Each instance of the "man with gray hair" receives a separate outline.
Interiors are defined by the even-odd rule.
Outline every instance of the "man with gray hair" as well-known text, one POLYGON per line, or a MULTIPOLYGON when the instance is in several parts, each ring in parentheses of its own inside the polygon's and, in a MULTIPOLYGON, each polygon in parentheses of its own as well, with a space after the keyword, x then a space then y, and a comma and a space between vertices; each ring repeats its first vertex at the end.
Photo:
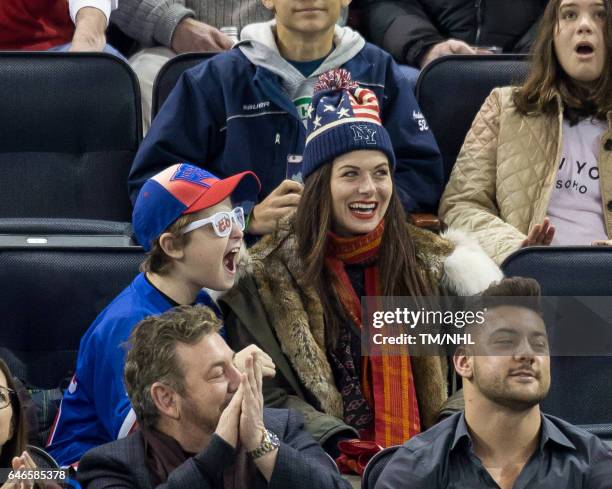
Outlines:
POLYGON ((127 489, 178 488, 226 489, 235 488, 296 488, 349 489, 349 485, 337 472, 333 463, 311 436, 304 431, 299 416, 289 410, 263 409, 261 361, 255 353, 247 362, 246 373, 242 374, 233 364, 233 352, 218 333, 222 324, 210 309, 204 306, 180 306, 160 315, 147 318, 140 322, 131 334, 125 368, 125 386, 140 426, 139 430, 127 437, 93 449, 82 458, 79 467, 78 478, 84 489, 101 489, 107 487, 119 487, 127 489))

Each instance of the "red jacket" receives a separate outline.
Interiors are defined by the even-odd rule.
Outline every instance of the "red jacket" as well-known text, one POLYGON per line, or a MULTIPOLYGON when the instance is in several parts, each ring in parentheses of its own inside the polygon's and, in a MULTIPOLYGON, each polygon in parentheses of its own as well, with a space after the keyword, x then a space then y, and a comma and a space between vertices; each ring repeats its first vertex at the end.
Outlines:
POLYGON ((74 31, 74 24, 69 16, 68 0, 0 0, 0 50, 45 50, 54 46, 70 42, 74 31))

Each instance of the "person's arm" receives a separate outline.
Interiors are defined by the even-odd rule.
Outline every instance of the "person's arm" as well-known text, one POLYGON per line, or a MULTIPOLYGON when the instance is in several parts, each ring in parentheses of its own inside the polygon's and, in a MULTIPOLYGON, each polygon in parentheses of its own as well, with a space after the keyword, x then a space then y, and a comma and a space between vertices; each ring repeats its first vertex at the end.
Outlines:
MULTIPOLYGON (((263 391, 265 407, 294 410, 300 413, 304 419, 305 429, 328 451, 333 452, 334 446, 332 446, 334 439, 343 438, 359 438, 358 432, 338 418, 324 413, 318 410, 295 393, 278 369, 275 378, 265 378, 263 384, 263 391)), ((245 326, 238 326, 235 315, 226 320, 226 329, 229 326, 234 331, 245 326)), ((233 341, 229 340, 231 348, 237 348, 235 340, 237 335, 232 334, 233 341)))
POLYGON ((247 231, 253 235, 263 235, 272 233, 280 220, 296 210, 300 200, 303 187, 301 183, 291 180, 286 179, 279 184, 269 195, 253 208, 248 225, 247 231))
POLYGON ((126 35, 136 40, 145 47, 156 45, 171 47, 172 37, 176 28, 183 19, 194 17, 196 12, 185 7, 183 0, 121 0, 117 8, 111 16, 111 22, 117 26, 126 35))
POLYGON ((194 52, 219 51, 232 47, 232 41, 224 34, 214 27, 196 19, 194 11, 185 7, 183 3, 175 0, 122 0, 117 10, 113 13, 112 20, 125 34, 137 40, 144 46, 159 44, 172 49, 177 53, 194 52))
MULTIPOLYGON (((125 354, 124 345, 124 339, 121 334, 116 334, 112 337, 99 343, 95 353, 96 357, 93 378, 94 385, 89 386, 99 423, 104 427, 106 442, 126 437, 133 429, 136 423, 136 417, 126 392, 124 381, 125 354)), ((134 324, 129 318, 115 319, 115 326, 106 328, 107 332, 129 331, 134 324)))
POLYGON ((321 447, 303 427, 303 423, 300 415, 290 410, 287 414, 287 428, 284 434, 279 434, 281 442, 276 458, 276 462, 269 483, 269 489, 285 489, 289 487, 310 487, 320 489, 350 489, 350 484, 340 476, 334 463, 325 453, 321 447))
POLYGON ((396 155, 396 166, 393 178, 405 211, 416 211, 435 212, 443 189, 444 180, 442 158, 434 137, 417 103, 409 82, 400 74, 398 66, 390 59, 385 84, 385 102, 382 108, 382 119, 384 127, 388 131, 396 155))
POLYGON ((597 445, 597 452, 595 456, 591 461, 587 474, 585 476, 586 482, 583 487, 590 489, 612 489, 612 449, 604 444, 604 442, 598 440, 593 444, 597 445))
POLYGON ((104 15, 105 21, 105 28, 108 24, 109 20, 112 11, 118 8, 118 0, 68 0, 70 16, 73 22, 76 24, 78 15, 81 9, 86 8, 94 8, 100 11, 104 15))
POLYGON ((222 153, 226 134, 220 130, 225 124, 224 95, 222 91, 222 82, 210 67, 210 63, 215 60, 210 60, 183 74, 155 118, 135 157, 128 179, 128 186, 131 199, 134 203, 140 189, 147 179, 160 171, 177 162, 186 161, 205 168, 215 156, 222 153))
POLYGON ((233 41, 225 34, 216 28, 203 22, 190 18, 184 18, 177 26, 173 34, 171 42, 171 48, 178 54, 190 52, 216 52, 230 49, 233 45, 233 41))
POLYGON ((419 67, 421 58, 428 48, 445 40, 429 17, 423 6, 423 2, 419 0, 368 0, 366 9, 369 31, 373 42, 390 53, 398 63, 419 67))
POLYGON ((86 6, 79 9, 75 18, 75 29, 70 48, 70 52, 99 52, 103 51, 106 44, 106 38, 105 33, 107 25, 107 18, 104 12, 97 7, 86 6))
POLYGON ((520 247, 526 236, 514 227, 500 218, 496 198, 498 137, 501 112, 500 90, 496 88, 485 101, 477 115, 464 143, 453 169, 450 179, 443 195, 439 211, 440 217, 450 227, 457 227, 472 233, 488 255, 500 264, 506 256, 520 247))
POLYGON ((417 489, 425 489, 446 487, 448 484, 443 484, 438 473, 440 465, 431 460, 431 450, 426 450, 414 451, 404 446, 400 446, 391 458, 383 470, 378 479, 374 489, 398 489, 402 488, 417 489))

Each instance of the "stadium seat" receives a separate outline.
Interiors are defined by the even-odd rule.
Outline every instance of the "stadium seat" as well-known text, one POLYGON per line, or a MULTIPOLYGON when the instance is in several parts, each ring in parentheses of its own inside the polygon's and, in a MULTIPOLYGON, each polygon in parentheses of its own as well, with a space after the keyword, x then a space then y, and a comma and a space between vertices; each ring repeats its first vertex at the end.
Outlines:
POLYGON ((454 55, 440 58, 427 65, 421 73, 417 82, 416 94, 419 105, 438 143, 444 161, 445 181, 447 181, 467 133, 480 107, 493 88, 521 83, 525 78, 528 68, 527 55, 454 55))
POLYGON ((175 57, 166 62, 157 75, 154 84, 152 102, 152 119, 154 118, 177 82, 183 72, 212 57, 215 53, 186 53, 175 57))
POLYGON ((60 468, 54 458, 43 449, 37 446, 27 445, 27 450, 35 464, 37 469, 54 470, 59 470, 60 468))
POLYGON ((542 290, 542 295, 551 296, 612 296, 612 248, 607 247, 577 246, 567 246, 561 247, 546 246, 521 248, 506 258, 502 265, 503 272, 509 276, 522 276, 534 278, 540 283, 542 290))
MULTIPOLYGON (((580 328, 580 336, 570 335, 569 340, 579 343, 583 336, 589 335, 590 345, 607 349, 609 344, 604 338, 610 338, 609 328, 602 334, 596 327, 606 327, 588 307, 582 307, 585 303, 580 296, 603 296, 599 301, 612 300, 612 249, 605 247, 531 247, 518 250, 507 258, 501 266, 506 276, 522 276, 537 279, 542 288, 542 295, 559 297, 554 313, 558 316, 565 315, 570 319, 553 327, 548 323, 549 337, 554 352, 556 343, 568 346, 568 339, 562 340, 564 332, 560 328, 580 328), (601 345, 593 344, 599 340, 601 345)), ((609 386, 612 375, 612 350, 600 356, 551 356, 552 383, 549 395, 541 405, 544 411, 578 425, 607 440, 612 439, 612 391, 609 386)), ((599 308, 607 308, 606 303, 596 302, 599 308)))
POLYGON ((382 472, 396 451, 401 445, 397 445, 395 446, 387 447, 372 457, 367 464, 362 477, 362 482, 361 489, 374 489, 379 478, 382 472))
POLYGON ((44 244, 49 247, 86 246, 129 246, 134 245, 133 231, 130 222, 103 221, 101 220, 81 219, 39 218, 6 218, 0 220, 0 248, 9 247, 39 247, 44 244))
POLYGON ((129 169, 142 138, 140 98, 136 76, 125 62, 114 56, 102 53, 0 52, 0 92, 4 94, 0 104, 0 233, 15 233, 15 223, 23 219, 30 219, 30 225, 36 226, 35 219, 48 220, 40 225, 57 233, 70 232, 75 220, 83 220, 81 230, 114 234, 117 222, 131 221, 131 208, 126 185, 129 169))
POLYGON ((0 304, 0 316, 2 320, 0 331, 0 345, 11 353, 10 363, 16 374, 31 385, 45 389, 56 388, 73 371, 81 338, 94 319, 136 275, 144 254, 141 247, 105 248, 35 249, 0 249, 0 289, 2 293, 0 304))

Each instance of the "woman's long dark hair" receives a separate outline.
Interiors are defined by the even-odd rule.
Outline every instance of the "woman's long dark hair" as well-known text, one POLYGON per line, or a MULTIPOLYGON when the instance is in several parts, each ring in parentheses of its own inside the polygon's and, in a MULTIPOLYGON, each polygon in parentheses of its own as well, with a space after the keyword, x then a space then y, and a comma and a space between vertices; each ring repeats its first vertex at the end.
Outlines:
MULTIPOLYGON (((328 233, 332 225, 332 211, 331 182, 332 164, 324 164, 307 178, 295 219, 295 228, 298 244, 298 252, 304 264, 304 280, 314 285, 322 303, 326 329, 326 342, 329 347, 335 346, 339 335, 340 323, 345 317, 343 310, 331 286, 333 278, 329 276, 325 266, 325 259, 328 233)), ((418 296, 431 295, 435 293, 416 257, 414 243, 409 233, 403 208, 394 188, 385 217, 385 227, 378 255, 378 264, 380 272, 382 292, 383 296, 418 296)))
POLYGON ((565 113, 571 123, 576 123, 581 117, 594 116, 600 119, 605 119, 606 113, 612 110, 612 67, 610 59, 612 55, 612 11, 611 0, 603 0, 607 13, 603 32, 606 54, 602 74, 592 87, 588 88, 575 82, 564 70, 558 60, 554 46, 554 36, 559 24, 559 8, 562 0, 550 0, 540 21, 537 37, 532 48, 532 65, 526 81, 514 94, 514 101, 519 113, 524 115, 548 113, 553 115, 557 110, 555 99, 556 94, 560 95, 564 105, 565 113))
POLYGON ((25 414, 21 403, 17 394, 17 388, 10 371, 4 360, 0 359, 0 369, 6 378, 7 382, 7 387, 15 393, 10 395, 10 400, 13 413, 11 421, 13 434, 11 438, 0 448, 0 467, 4 468, 11 467, 11 462, 13 457, 21 455, 26 448, 27 442, 27 430, 25 414))

